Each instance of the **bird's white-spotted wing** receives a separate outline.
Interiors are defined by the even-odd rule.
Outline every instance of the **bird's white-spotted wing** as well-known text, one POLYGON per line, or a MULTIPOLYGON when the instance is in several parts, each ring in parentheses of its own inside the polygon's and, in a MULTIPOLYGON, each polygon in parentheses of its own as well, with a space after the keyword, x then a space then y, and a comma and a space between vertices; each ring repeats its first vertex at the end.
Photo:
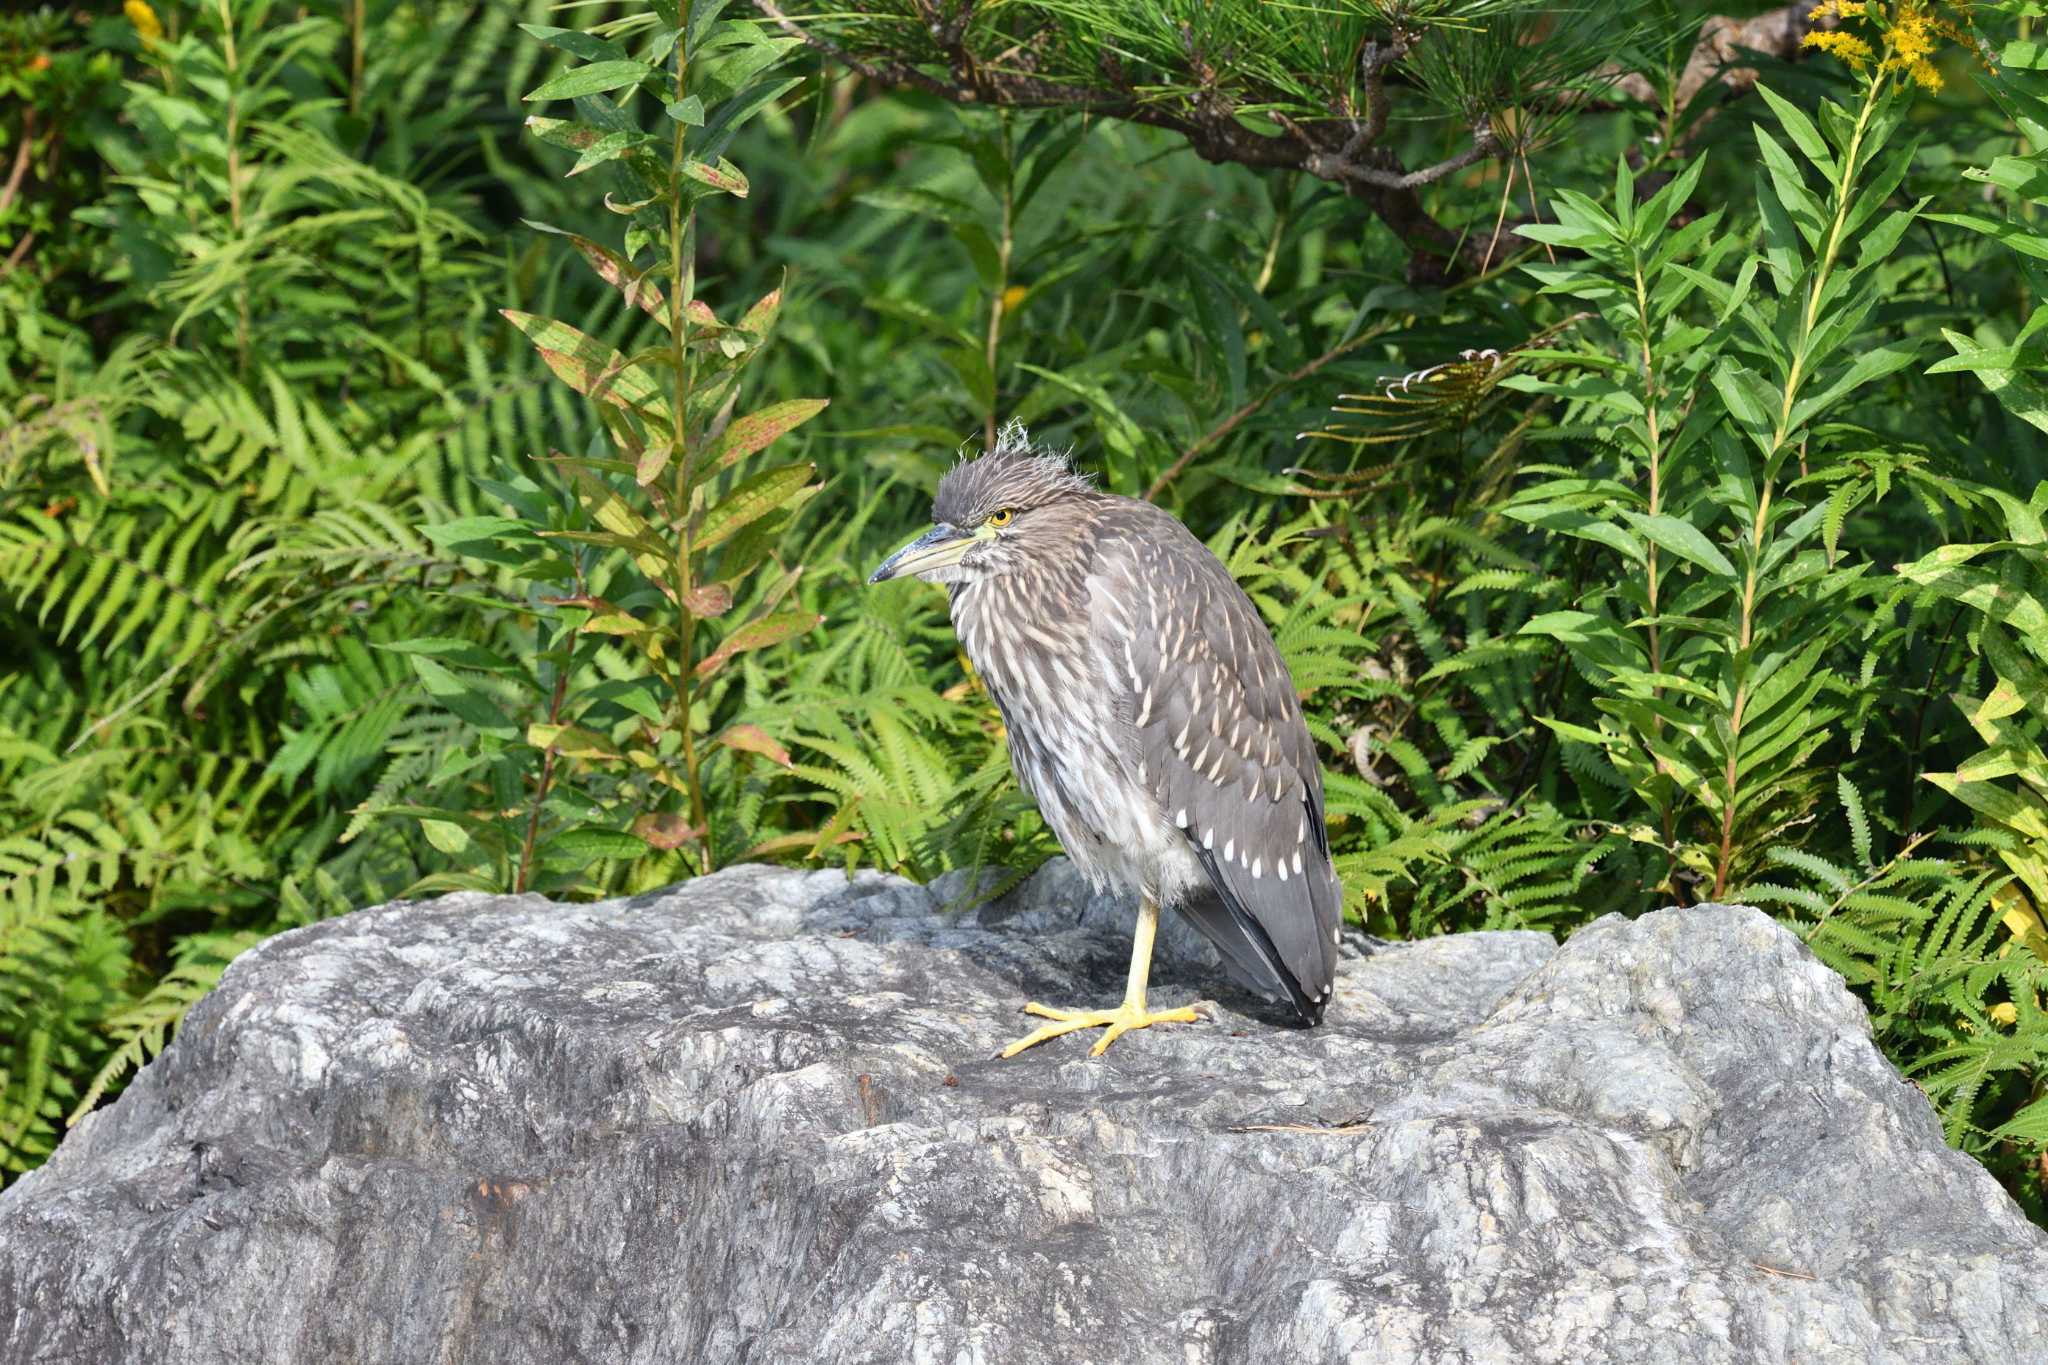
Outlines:
POLYGON ((1099 544, 1091 583, 1093 628, 1122 688, 1140 777, 1196 852, 1221 904, 1184 906, 1239 974, 1262 977, 1246 984, 1286 997, 1307 1022, 1319 1020, 1334 979, 1341 898, 1328 851, 1320 768, 1288 671, 1256 608, 1216 558, 1173 517, 1143 504, 1132 504, 1099 544))

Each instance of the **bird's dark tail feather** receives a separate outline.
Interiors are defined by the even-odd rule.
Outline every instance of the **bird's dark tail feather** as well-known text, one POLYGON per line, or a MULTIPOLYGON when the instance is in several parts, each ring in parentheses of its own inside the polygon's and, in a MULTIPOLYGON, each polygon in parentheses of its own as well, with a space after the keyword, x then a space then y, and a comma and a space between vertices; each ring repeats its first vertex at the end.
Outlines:
POLYGON ((1278 991, 1291 1006, 1300 1023, 1309 1027, 1321 1023, 1325 1005, 1310 998, 1285 964, 1269 934, 1249 911, 1227 892, 1211 851, 1192 845, 1213 884, 1210 892, 1190 896, 1178 906, 1220 953, 1228 974, 1255 993, 1270 997, 1278 991))

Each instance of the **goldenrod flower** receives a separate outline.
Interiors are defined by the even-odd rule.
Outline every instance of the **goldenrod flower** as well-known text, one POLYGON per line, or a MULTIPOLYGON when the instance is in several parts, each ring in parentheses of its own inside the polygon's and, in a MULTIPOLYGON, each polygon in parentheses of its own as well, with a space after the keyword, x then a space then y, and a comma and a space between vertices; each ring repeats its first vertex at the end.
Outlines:
POLYGON ((151 45, 161 40, 164 30, 157 14, 147 0, 125 0, 123 10, 145 45, 151 45))
POLYGON ((1838 57, 1853 69, 1860 72, 1865 62, 1871 60, 1874 55, 1868 44, 1858 37, 1838 31, 1815 31, 1804 35, 1802 45, 1814 48, 1838 57))
POLYGON ((1900 0, 1888 16, 1881 7, 1875 13, 1865 0, 1823 0, 1807 16, 1814 21, 1831 16, 1846 21, 1880 25, 1883 50, 1881 59, 1866 39, 1841 30, 1810 32, 1802 40, 1802 45, 1833 54, 1861 74, 1865 63, 1875 61, 1875 75, 1897 72, 1927 90, 1939 90, 1944 82, 1932 59, 1944 37, 1973 48, 1972 39, 1960 24, 1937 13, 1933 0, 1900 0))
POLYGON ((1013 311, 1024 301, 1029 291, 1026 286, 1014 285, 1006 289, 1001 296, 1002 305, 1005 313, 1013 311))

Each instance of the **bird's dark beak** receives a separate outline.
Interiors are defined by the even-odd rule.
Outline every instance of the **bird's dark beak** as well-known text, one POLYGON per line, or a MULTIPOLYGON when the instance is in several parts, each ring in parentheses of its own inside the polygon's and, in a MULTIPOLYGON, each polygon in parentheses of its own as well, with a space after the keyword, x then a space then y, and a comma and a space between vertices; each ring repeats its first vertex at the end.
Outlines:
POLYGON ((869 583, 873 584, 908 575, 914 575, 956 565, 965 553, 977 543, 976 538, 947 523, 938 523, 929 531, 903 547, 882 563, 870 577, 869 583))

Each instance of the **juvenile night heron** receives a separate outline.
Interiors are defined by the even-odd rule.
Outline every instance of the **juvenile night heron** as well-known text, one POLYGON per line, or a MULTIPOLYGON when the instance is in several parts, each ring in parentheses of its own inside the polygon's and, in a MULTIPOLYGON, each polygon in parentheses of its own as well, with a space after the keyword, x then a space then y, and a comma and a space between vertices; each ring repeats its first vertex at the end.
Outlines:
POLYGON ((1139 911, 1126 997, 1117 1009, 1058 1009, 1031 1002, 1025 1011, 1053 1021, 1008 1047, 1003 1057, 1075 1030, 1102 1027, 1095 1056, 1127 1031, 1199 1018, 1191 1009, 1148 1011, 1145 990, 1160 907, 1178 907, 1215 944, 1230 975, 1270 999, 1285 1000, 1303 1025, 1319 1024, 1333 986, 1341 897, 1328 850, 1321 771, 1284 661, 1252 602, 1217 559, 1176 518, 1146 502, 1098 492, 1062 458, 1034 448, 1014 422, 990 452, 952 468, 937 487, 932 529, 883 562, 869 582, 911 575, 948 585, 956 634, 1004 716, 1013 768, 1071 858, 1093 884, 1137 892, 1139 911))

